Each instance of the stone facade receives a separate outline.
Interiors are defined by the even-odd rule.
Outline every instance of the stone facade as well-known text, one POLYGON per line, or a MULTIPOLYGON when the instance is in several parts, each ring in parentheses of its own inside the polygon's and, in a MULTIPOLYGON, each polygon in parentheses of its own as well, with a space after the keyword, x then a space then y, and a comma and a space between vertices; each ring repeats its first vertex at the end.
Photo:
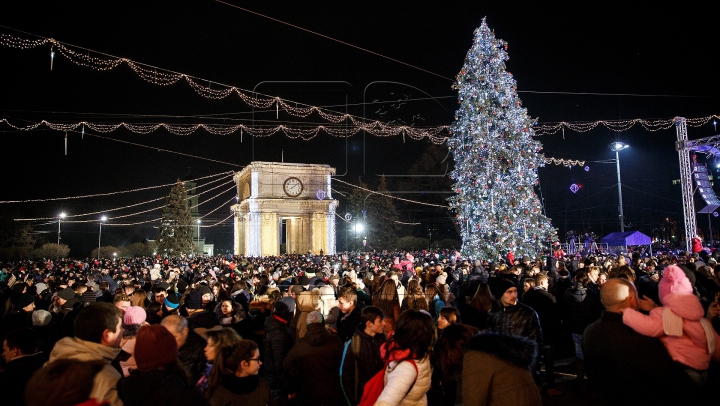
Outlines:
POLYGON ((326 254, 335 254, 335 210, 338 203, 332 199, 331 188, 331 176, 335 174, 335 169, 327 165, 261 162, 253 162, 234 176, 238 192, 239 202, 231 208, 235 215, 234 250, 237 255, 259 256, 276 255, 283 253, 297 253, 304 254, 310 251, 317 254, 322 250, 326 254))

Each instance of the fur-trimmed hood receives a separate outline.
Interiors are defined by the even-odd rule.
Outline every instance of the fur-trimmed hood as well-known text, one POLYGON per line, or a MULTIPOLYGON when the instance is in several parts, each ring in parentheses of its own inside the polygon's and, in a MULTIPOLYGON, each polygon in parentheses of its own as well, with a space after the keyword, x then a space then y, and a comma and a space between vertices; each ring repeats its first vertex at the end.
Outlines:
POLYGON ((532 368, 537 358, 537 346, 536 342, 528 338, 518 336, 508 335, 490 331, 486 331, 479 334, 471 339, 465 348, 469 351, 478 351, 487 353, 522 368, 532 368))

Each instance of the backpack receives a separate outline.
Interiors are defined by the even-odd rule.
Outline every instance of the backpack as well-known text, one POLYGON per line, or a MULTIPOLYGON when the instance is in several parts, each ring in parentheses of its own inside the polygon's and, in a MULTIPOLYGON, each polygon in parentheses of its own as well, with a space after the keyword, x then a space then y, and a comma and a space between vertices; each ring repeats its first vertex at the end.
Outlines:
MULTIPOLYGON (((343 366, 349 349, 354 356, 354 381, 355 397, 358 393, 359 380, 358 371, 358 359, 360 355, 361 345, 361 337, 354 333, 350 340, 347 341, 344 347, 340 368, 341 384, 342 387, 342 376, 343 366)), ((355 404, 348 399, 346 394, 346 399, 350 405, 355 404)), ((345 393, 344 387, 342 392, 345 393)), ((355 403, 358 399, 354 399, 355 403)))
MULTIPOLYGON (((366 383, 361 400, 358 406, 373 406, 376 402, 383 390, 385 385, 384 378, 385 372, 389 364, 389 360, 383 369, 381 370, 366 383)), ((419 373, 417 366, 414 360, 410 359, 408 361, 412 364, 416 372, 416 378, 415 380, 406 393, 405 397, 412 389, 419 373)), ((399 365, 399 363, 395 366, 399 365)))

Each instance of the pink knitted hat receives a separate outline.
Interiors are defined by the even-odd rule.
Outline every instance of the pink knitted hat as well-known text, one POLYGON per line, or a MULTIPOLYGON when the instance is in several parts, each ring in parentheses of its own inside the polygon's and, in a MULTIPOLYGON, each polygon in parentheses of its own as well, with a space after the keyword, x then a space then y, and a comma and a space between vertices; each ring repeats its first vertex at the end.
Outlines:
POLYGON ((684 271, 677 266, 671 265, 664 269, 662 278, 659 283, 658 289, 660 301, 664 304, 664 299, 667 294, 675 294, 684 295, 693 294, 693 289, 691 284, 684 271))
POLYGON ((125 314, 123 318, 123 323, 126 325, 138 324, 142 324, 146 319, 146 311, 142 307, 136 306, 128 306, 125 311, 125 314))

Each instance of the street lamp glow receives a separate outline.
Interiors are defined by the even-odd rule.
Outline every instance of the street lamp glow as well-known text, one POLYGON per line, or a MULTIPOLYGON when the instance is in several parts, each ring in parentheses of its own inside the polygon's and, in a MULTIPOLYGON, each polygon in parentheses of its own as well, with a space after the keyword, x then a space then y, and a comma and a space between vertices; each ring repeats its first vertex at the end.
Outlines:
POLYGON ((65 218, 66 217, 66 213, 65 212, 61 212, 58 217, 58 225, 57 242, 58 246, 60 244, 61 236, 60 237, 61 231, 61 220, 65 218))
POLYGON ((99 230, 98 249, 97 256, 98 260, 100 259, 101 243, 102 224, 107 220, 107 216, 105 216, 103 215, 100 220, 99 226, 99 230))
POLYGON ((618 184, 619 206, 619 213, 620 231, 623 232, 625 231, 622 197, 621 183, 620 168, 619 155, 619 151, 624 150, 630 146, 620 141, 616 141, 609 145, 609 149, 615 152, 616 156, 616 163, 618 184))
POLYGON ((609 147, 612 151, 616 152, 629 148, 629 145, 622 142, 617 141, 610 144, 609 147))
POLYGON ((363 231, 364 229, 364 228, 363 224, 359 223, 358 222, 355 226, 355 232, 358 233, 363 231))

